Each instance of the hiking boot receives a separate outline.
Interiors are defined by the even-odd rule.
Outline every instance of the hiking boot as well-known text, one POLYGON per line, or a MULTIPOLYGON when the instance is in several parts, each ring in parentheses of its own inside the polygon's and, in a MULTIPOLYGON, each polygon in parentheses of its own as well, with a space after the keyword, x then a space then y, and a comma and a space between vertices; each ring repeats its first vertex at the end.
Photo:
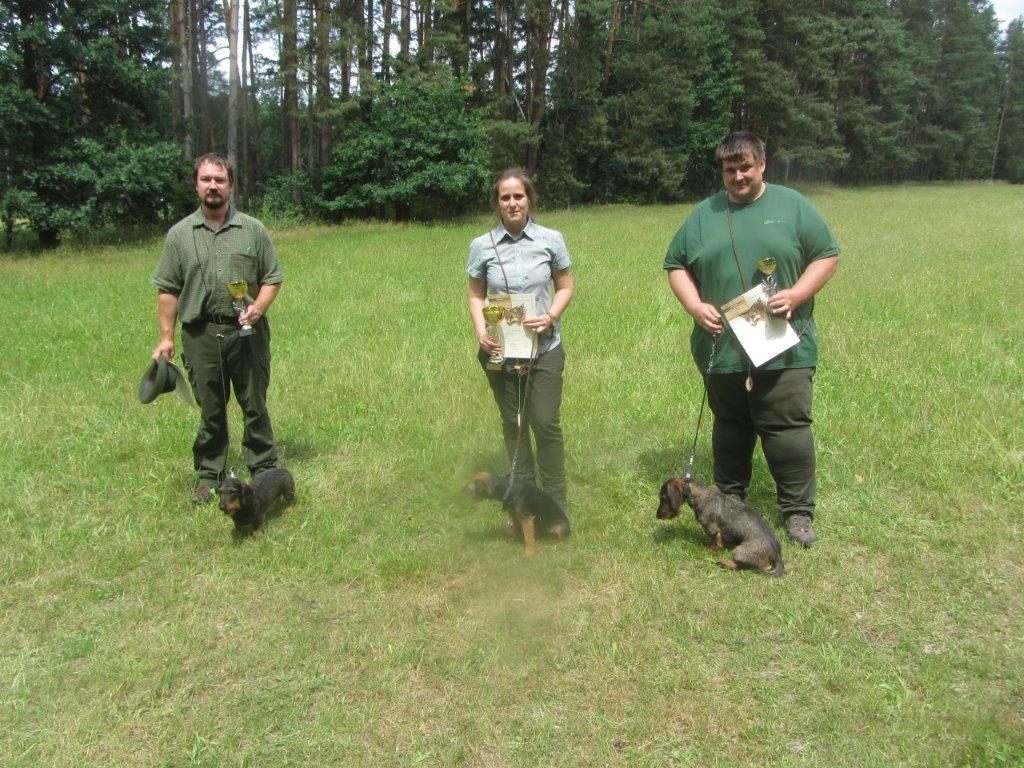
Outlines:
POLYGON ((211 486, 205 481, 199 481, 196 486, 191 497, 191 502, 198 505, 207 504, 213 501, 213 494, 211 486))
POLYGON ((788 536, 791 541, 800 545, 805 548, 809 548, 816 540, 812 525, 812 518, 808 515, 800 513, 795 513, 787 516, 785 520, 785 524, 788 536))

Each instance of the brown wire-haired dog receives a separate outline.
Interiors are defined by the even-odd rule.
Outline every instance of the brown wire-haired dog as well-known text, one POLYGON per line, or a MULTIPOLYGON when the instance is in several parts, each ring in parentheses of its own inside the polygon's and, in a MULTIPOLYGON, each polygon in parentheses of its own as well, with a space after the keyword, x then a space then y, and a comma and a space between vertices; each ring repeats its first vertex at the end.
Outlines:
POLYGON ((658 519, 670 519, 678 516, 683 500, 692 507, 697 521, 711 538, 711 550, 716 552, 724 548, 735 547, 732 557, 718 561, 719 566, 730 569, 751 569, 767 575, 783 576, 784 568, 779 540, 767 522, 757 510, 734 496, 724 494, 715 486, 705 487, 692 480, 687 482, 677 477, 664 482, 660 492, 660 502, 657 512, 658 519))
POLYGON ((509 490, 507 476, 497 478, 484 471, 474 476, 465 489, 473 498, 498 500, 502 502, 515 536, 523 541, 526 556, 533 556, 535 552, 535 541, 538 536, 549 536, 561 541, 570 535, 570 522, 563 509, 553 498, 531 482, 515 481, 509 490))
POLYGON ((252 534, 261 527, 268 511, 280 498, 285 506, 284 513, 290 512, 294 503, 294 479, 288 470, 281 468, 274 468, 256 475, 251 485, 247 485, 232 474, 215 489, 219 497, 219 508, 233 520, 237 533, 252 534))

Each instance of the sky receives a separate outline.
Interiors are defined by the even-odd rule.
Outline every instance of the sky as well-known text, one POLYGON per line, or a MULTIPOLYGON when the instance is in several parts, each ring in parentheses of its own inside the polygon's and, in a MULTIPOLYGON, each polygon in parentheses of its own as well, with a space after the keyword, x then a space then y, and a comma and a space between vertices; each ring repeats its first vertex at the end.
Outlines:
POLYGON ((1005 27, 1008 22, 1019 16, 1024 15, 1024 0, 992 0, 992 4, 995 9, 997 18, 999 19, 1001 27, 1005 27))

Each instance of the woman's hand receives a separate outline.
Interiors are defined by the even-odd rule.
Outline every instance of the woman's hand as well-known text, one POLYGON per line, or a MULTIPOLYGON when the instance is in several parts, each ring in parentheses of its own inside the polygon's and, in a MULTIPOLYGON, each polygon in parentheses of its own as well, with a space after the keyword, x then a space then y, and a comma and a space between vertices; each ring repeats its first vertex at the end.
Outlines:
POLYGON ((482 332, 477 334, 478 341, 482 349, 489 355, 495 355, 501 352, 501 345, 487 334, 485 330, 482 332))
POLYGON ((523 319, 523 325, 538 334, 543 333, 554 326, 556 320, 548 311, 539 315, 530 317, 523 319))

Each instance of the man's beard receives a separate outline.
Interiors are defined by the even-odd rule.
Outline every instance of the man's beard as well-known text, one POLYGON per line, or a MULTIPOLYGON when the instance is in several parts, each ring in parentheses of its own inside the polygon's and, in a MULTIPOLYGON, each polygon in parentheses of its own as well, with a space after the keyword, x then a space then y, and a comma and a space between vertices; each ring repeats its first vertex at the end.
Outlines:
POLYGON ((221 195, 217 194, 215 198, 211 201, 211 195, 214 193, 208 193, 204 200, 204 205, 208 208, 216 210, 223 206, 227 202, 227 198, 221 195))

